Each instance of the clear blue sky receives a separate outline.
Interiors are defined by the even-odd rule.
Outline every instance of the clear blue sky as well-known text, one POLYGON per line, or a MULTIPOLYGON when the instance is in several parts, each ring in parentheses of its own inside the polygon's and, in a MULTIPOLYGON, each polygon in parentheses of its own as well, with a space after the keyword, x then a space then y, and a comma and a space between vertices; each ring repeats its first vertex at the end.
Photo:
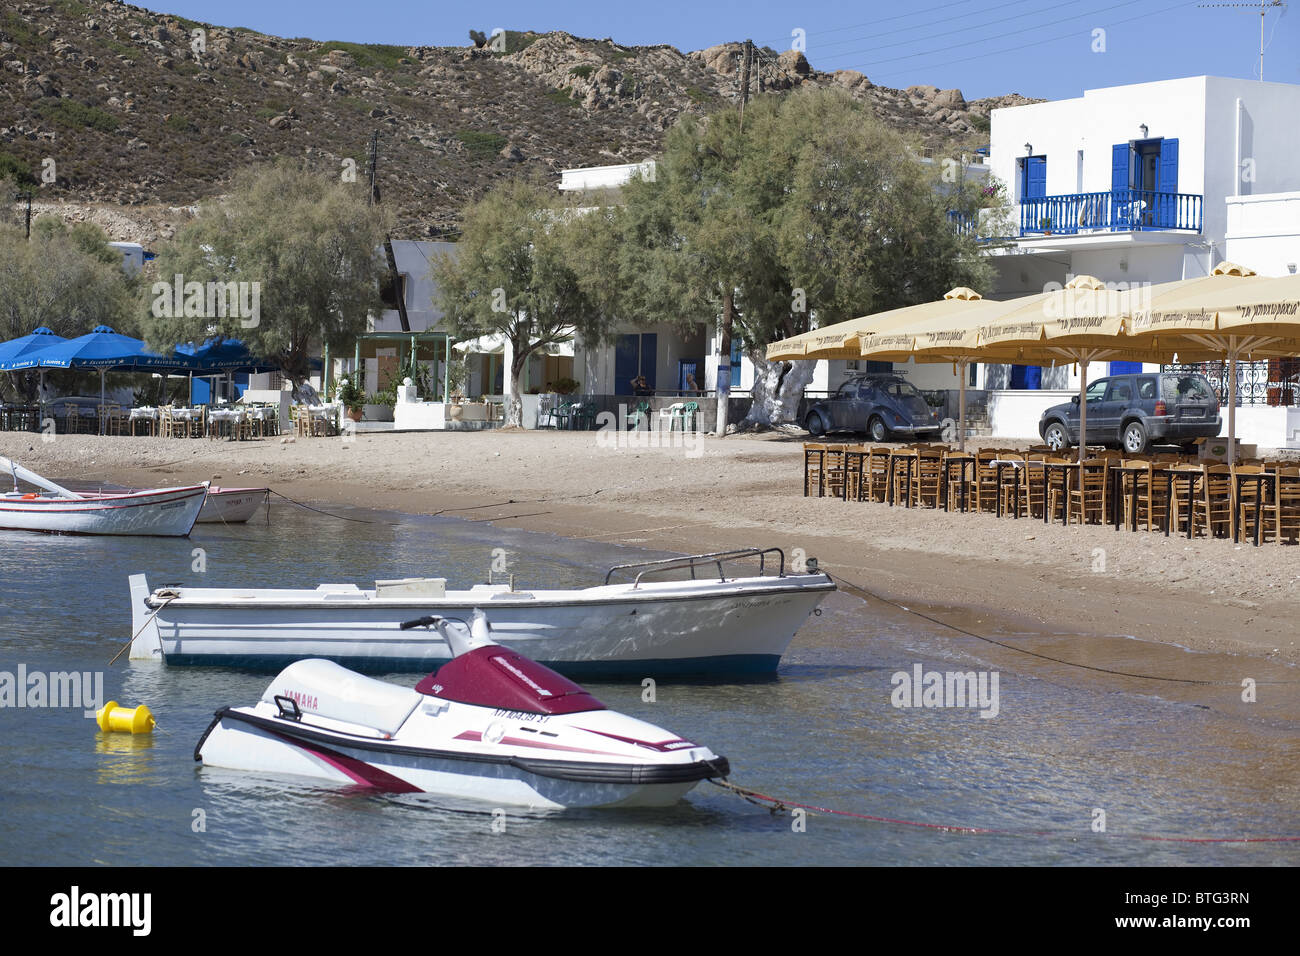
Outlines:
MULTIPOLYGON (((858 69, 882 85, 901 88, 918 83, 960 88, 968 99, 1011 92, 1052 99, 1079 95, 1083 89, 1201 74, 1251 78, 1257 74, 1260 21, 1258 6, 1240 5, 1210 8, 1196 0, 897 0, 845 3, 841 0, 805 0, 797 4, 767 0, 715 3, 674 0, 573 0, 543 4, 513 0, 458 3, 379 0, 151 0, 149 8, 228 26, 242 26, 282 36, 408 45, 466 45, 468 29, 564 30, 577 35, 640 45, 667 43, 687 51, 745 37, 780 50, 791 47, 794 30, 803 30, 806 55, 817 70, 858 69)), ((1300 8, 1300 0, 1292 0, 1291 8, 1270 8, 1265 20, 1265 80, 1300 84, 1300 8)))

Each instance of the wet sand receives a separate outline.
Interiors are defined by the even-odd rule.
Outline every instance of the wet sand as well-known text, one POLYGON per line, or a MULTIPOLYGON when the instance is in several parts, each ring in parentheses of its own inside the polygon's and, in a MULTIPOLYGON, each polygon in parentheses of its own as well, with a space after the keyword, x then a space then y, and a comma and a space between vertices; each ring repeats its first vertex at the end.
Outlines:
MULTIPOLYGON (((211 479, 224 486, 269 486, 282 495, 323 506, 335 503, 421 514, 445 514, 502 526, 679 552, 704 552, 744 546, 780 546, 789 556, 796 547, 851 584, 906 607, 932 609, 935 617, 983 635, 1131 636, 1146 642, 1278 663, 1300 663, 1300 547, 1246 544, 1086 526, 860 503, 802 496, 802 442, 777 436, 693 439, 682 448, 612 447, 595 433, 496 431, 359 435, 354 439, 268 439, 246 442, 68 435, 44 444, 37 435, 0 433, 0 453, 52 478, 138 487, 183 484, 211 479)), ((1115 669, 1147 673, 1144 663, 1159 662, 1161 675, 1202 679, 1204 674, 1178 674, 1179 656, 1162 653, 1115 669)), ((1077 661, 1071 650, 1097 654, 1098 644, 1066 641, 1055 655, 1077 661)), ((1239 682, 1253 667, 1224 665, 1217 679, 1239 682)), ((1142 644, 1128 640, 1123 658, 1130 658, 1142 644)))

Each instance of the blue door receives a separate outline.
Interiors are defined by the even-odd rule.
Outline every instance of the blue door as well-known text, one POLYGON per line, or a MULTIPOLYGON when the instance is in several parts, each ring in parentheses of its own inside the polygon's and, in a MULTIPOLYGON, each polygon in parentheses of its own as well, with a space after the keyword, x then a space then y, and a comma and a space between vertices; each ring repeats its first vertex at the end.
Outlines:
POLYGON ((656 361, 657 333, 621 335, 616 344, 614 393, 624 395, 633 393, 632 380, 640 375, 645 377, 648 387, 654 389, 656 382, 656 361))
POLYGON ((1010 389, 1031 390, 1039 390, 1041 386, 1041 366, 1012 365, 1009 385, 1010 389))

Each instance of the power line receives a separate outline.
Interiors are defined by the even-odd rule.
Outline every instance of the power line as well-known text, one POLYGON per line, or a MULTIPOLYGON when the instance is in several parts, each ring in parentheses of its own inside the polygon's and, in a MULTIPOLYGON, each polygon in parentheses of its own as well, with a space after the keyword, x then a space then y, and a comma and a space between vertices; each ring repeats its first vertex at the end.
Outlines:
MULTIPOLYGON (((984 26, 990 26, 1014 20, 1023 20, 1026 16, 1047 12, 1063 7, 1077 6, 1073 0, 1030 11, 1020 10, 1014 15, 948 31, 943 33, 929 33, 923 39, 928 40, 938 37, 961 33, 984 26)), ((897 30, 872 34, 819 44, 819 49, 872 39, 917 29, 919 27, 909 27, 897 30)), ((1023 7, 1023 3, 1018 0, 1012 2, 1004 3, 978 11, 979 15, 1010 6, 1023 7)), ((919 41, 914 38, 874 46, 875 49, 887 49, 919 41)), ((945 18, 959 20, 973 14, 964 14, 954 18, 945 18)))
MULTIPOLYGON (((1078 35, 1077 31, 1072 31, 1046 38, 956 59, 944 59, 943 66, 976 60, 1004 53, 1015 52, 1067 39, 1076 39, 1078 35)), ((1111 21, 1111 26, 1127 23, 1187 7, 1187 2, 1182 2, 1167 7, 1119 20, 1111 21)), ((943 53, 958 49, 958 45, 943 48, 877 62, 884 63, 910 59, 915 57, 943 53)), ((879 74, 883 76, 899 75, 903 70, 897 70, 890 73, 879 74)), ((1125 7, 1130 4, 1120 4, 1125 7)))
MULTIPOLYGON (((956 3, 947 3, 885 18, 876 18, 871 21, 818 31, 804 36, 819 36, 829 33, 836 33, 842 30, 856 29, 929 13, 944 10, 967 3, 973 0, 956 0, 956 3)), ((769 42, 772 43, 783 43, 791 38, 787 36, 769 42)), ((769 45, 767 40, 764 45, 769 45)))
MULTIPOLYGON (((862 66, 868 67, 963 49, 970 45, 970 41, 958 44, 949 44, 937 48, 880 60, 869 61, 862 66)), ((1093 17, 1106 12, 1120 8, 1133 6, 1132 2, 1120 2, 1096 10, 1063 18, 1056 22, 1065 22, 1093 17)), ((1042 25, 1034 25, 1023 29, 1000 32, 997 37, 985 37, 972 42, 980 43, 1042 30, 1042 25)), ((1011 50, 1037 45, 1057 39, 1073 36, 1074 32, 1041 41, 1036 41, 1006 49, 1011 50)), ((867 53, 868 49, 832 56, 827 59, 835 60, 861 53, 867 53)), ((961 30, 955 30, 938 36, 966 32, 961 30)), ((1163 11, 1153 11, 1139 16, 1149 16, 1163 11)), ((1185 6, 1185 2, 1166 9, 1185 6)), ((1113 21, 1119 23, 1128 22, 1127 20, 1113 21)), ((963 62, 959 60, 946 62, 963 62)))

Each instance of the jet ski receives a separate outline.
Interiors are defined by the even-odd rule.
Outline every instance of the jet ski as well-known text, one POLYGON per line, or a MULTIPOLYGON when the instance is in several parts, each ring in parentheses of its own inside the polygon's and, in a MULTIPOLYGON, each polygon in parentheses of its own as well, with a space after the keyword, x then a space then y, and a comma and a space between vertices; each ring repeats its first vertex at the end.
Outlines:
POLYGON ((401 623, 402 629, 425 627, 437 630, 452 651, 452 659, 411 689, 370 678, 323 659, 296 661, 276 676, 254 707, 222 707, 199 740, 193 756, 205 766, 272 774, 289 774, 395 792, 421 792, 484 801, 495 806, 554 808, 672 805, 703 779, 726 777, 729 762, 703 746, 635 718, 612 711, 583 688, 551 670, 491 640, 487 617, 477 608, 469 620, 432 615, 401 623))

